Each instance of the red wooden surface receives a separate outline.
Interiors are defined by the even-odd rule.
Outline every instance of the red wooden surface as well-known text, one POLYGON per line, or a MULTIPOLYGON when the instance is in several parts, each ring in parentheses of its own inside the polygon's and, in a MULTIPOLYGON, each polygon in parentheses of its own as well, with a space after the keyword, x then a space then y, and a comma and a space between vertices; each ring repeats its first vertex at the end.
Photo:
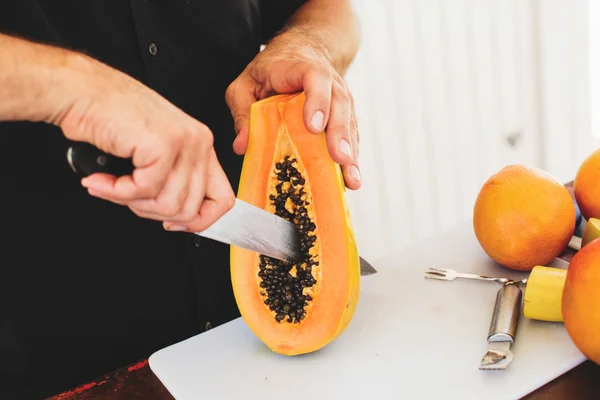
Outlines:
MULTIPOLYGON (((104 399, 123 400, 127 399, 170 400, 174 399, 149 368, 147 359, 128 366, 106 375, 97 380, 85 384, 50 398, 52 400, 95 400, 104 399)), ((600 399, 600 375, 600 366, 589 361, 582 364, 526 396, 523 400, 545 400, 549 399, 563 400, 596 400, 600 399)), ((575 252, 567 248, 559 257, 569 262, 575 252)), ((565 185, 572 192, 571 183, 565 185)))
POLYGON ((72 400, 78 399, 93 400, 107 399, 122 400, 141 399, 150 400, 154 399, 167 400, 172 400, 174 399, 150 369, 148 364, 148 360, 144 360, 122 368, 106 375, 94 381, 82 385, 52 397, 49 399, 56 400, 63 400, 67 399, 72 400))

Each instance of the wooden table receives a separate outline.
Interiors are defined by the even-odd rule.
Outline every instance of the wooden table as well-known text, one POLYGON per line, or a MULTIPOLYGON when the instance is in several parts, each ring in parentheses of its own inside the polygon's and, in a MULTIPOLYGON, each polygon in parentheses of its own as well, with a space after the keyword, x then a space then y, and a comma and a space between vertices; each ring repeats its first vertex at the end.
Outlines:
MULTIPOLYGON (((50 398, 52 400, 76 399, 85 400, 98 400, 102 399, 123 400, 139 399, 152 400, 170 400, 174 399, 150 369, 146 359, 115 371, 104 376, 97 380, 82 385, 50 398)), ((548 399, 557 400, 600 400, 600 366, 588 361, 578 366, 526 396, 523 400, 544 400, 548 399)), ((559 257, 566 261, 570 261, 575 252, 567 248, 559 257)), ((572 183, 567 183, 567 187, 572 194, 572 183)))

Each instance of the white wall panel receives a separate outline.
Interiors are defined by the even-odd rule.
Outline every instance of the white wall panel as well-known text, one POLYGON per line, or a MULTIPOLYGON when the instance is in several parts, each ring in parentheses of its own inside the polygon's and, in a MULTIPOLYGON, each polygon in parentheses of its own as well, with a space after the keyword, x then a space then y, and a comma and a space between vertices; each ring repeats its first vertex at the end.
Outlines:
POLYGON ((588 0, 545 0, 536 2, 539 19, 539 54, 541 87, 540 106, 542 121, 541 129, 543 134, 544 161, 547 169, 562 180, 572 179, 580 162, 597 145, 590 133, 589 124, 589 103, 587 87, 589 80, 587 76, 588 56, 588 27, 587 20, 588 0))
POLYGON ((401 247, 431 236, 471 217, 473 202, 485 179, 507 164, 520 163, 546 168, 564 180, 591 143, 587 118, 586 61, 586 0, 543 0, 354 0, 362 28, 362 42, 360 50, 346 77, 355 97, 361 138, 360 157, 363 180, 362 190, 348 193, 361 253, 365 257, 375 259, 393 248, 401 247), (569 156, 559 159, 565 148, 569 148, 569 156))
POLYGON ((481 141, 482 121, 479 114, 480 105, 477 94, 478 88, 475 76, 476 67, 473 52, 473 32, 471 24, 471 15, 468 11, 470 0, 456 0, 451 3, 442 2, 442 17, 441 24, 444 34, 444 39, 446 43, 447 73, 451 79, 446 79, 448 83, 448 105, 451 115, 450 126, 452 140, 457 144, 452 156, 458 167, 458 171, 453 180, 454 184, 454 191, 458 192, 460 212, 457 216, 462 219, 471 213, 471 199, 476 196, 478 187, 483 176, 482 167, 486 155, 481 150, 481 141))

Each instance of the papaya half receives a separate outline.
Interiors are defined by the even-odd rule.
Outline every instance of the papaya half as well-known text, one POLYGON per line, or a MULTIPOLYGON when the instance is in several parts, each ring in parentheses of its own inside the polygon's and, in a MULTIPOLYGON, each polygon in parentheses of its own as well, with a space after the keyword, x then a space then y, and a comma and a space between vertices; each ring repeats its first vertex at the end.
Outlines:
POLYGON ((284 262, 244 249, 232 246, 230 256, 232 285, 236 301, 242 317, 254 334, 269 348, 276 353, 289 356, 309 353, 320 349, 335 340, 346 328, 353 317, 359 296, 360 274, 359 257, 349 209, 345 197, 345 186, 340 166, 332 160, 327 147, 325 133, 313 134, 306 129, 303 119, 304 93, 274 95, 251 105, 248 143, 243 162, 237 198, 294 222, 300 234, 304 257, 300 263, 284 262))

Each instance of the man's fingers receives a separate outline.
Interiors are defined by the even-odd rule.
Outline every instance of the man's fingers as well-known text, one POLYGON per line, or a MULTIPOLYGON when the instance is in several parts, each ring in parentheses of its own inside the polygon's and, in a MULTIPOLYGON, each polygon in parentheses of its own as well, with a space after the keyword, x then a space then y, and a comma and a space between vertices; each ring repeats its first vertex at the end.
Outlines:
MULTIPOLYGON (((347 188, 351 190, 358 190, 361 186, 361 178, 360 165, 358 161, 358 138, 357 134, 351 134, 351 139, 352 148, 353 152, 354 162, 342 166, 342 170, 344 177, 345 183, 347 188)), ((354 123, 351 125, 356 126, 356 124, 354 123)), ((354 118, 351 119, 354 121, 354 118)))
POLYGON ((235 202, 235 195, 225 173, 219 164, 214 150, 211 155, 205 195, 196 218, 189 222, 184 224, 177 224, 169 221, 163 224, 164 228, 168 230, 183 230, 191 232, 200 232, 206 229, 232 208, 235 202))
POLYGON ((187 225, 189 231, 198 232, 205 230, 233 207, 235 203, 235 195, 224 171, 218 162, 216 155, 213 150, 212 156, 207 184, 207 188, 204 201, 201 206, 197 220, 187 225))
POLYGON ((238 155, 244 155, 247 147, 248 141, 249 128, 246 124, 246 126, 240 130, 234 141, 232 145, 234 153, 238 155))
POLYGON ((356 118, 353 98, 351 92, 348 92, 351 102, 351 115, 350 134, 354 163, 342 167, 342 171, 344 175, 345 182, 347 187, 352 190, 358 190, 361 186, 361 179, 359 157, 359 147, 360 139, 358 125, 356 118))
MULTIPOLYGON (((358 130, 355 118, 353 100, 343 79, 326 65, 298 60, 280 60, 279 64, 269 65, 270 75, 262 81, 250 73, 245 74, 232 83, 227 90, 226 99, 234 117, 237 137, 233 145, 234 151, 240 155, 245 153, 248 139, 248 115, 252 103, 258 100, 255 96, 271 93, 292 93, 303 89, 306 97, 303 113, 304 124, 310 132, 319 133, 325 130, 329 152, 333 160, 341 166, 348 189, 357 189, 361 187, 358 159, 358 130)), ((211 202, 206 200, 201 207, 211 207, 211 202)))
POLYGON ((133 211, 156 216, 152 219, 172 219, 177 220, 181 218, 180 213, 184 205, 187 200, 193 171, 195 164, 192 157, 196 155, 190 151, 183 151, 180 155, 175 164, 163 189, 155 199, 142 199, 131 201, 127 204, 133 211))
POLYGON ((351 128, 350 132, 351 142, 353 153, 354 158, 358 163, 359 154, 360 134, 356 117, 355 108, 355 104, 353 96, 351 92, 347 91, 349 97, 351 102, 351 124, 350 128, 351 128))
MULTIPOLYGON (((81 183, 85 187, 92 190, 106 199, 117 202, 125 203, 133 200, 146 198, 147 199, 155 198, 162 190, 169 176, 174 164, 176 151, 163 151, 160 155, 150 161, 146 164, 141 164, 136 160, 134 155, 133 161, 135 168, 132 175, 126 175, 117 178, 103 174, 93 174, 83 179, 81 183)), ((158 148, 157 152, 163 149, 158 148)))
POLYGON ((244 154, 247 146, 249 126, 249 117, 251 105, 257 100, 254 94, 254 82, 246 83, 245 81, 238 79, 227 88, 225 96, 227 105, 230 109, 234 122, 236 137, 233 144, 233 149, 236 154, 240 155, 244 154))
POLYGON ((192 173, 189 192, 187 198, 178 215, 167 220, 163 219, 164 222, 169 225, 184 225, 194 220, 198 217, 199 211, 204 200, 207 182, 207 175, 208 169, 204 163, 198 163, 192 173))
MULTIPOLYGON (((88 189, 88 194, 94 197, 96 197, 100 199, 110 201, 112 202, 123 206, 127 204, 124 203, 119 201, 112 200, 108 198, 104 197, 105 196, 101 193, 96 191, 92 188, 88 189)), ((95 177, 93 178, 95 179, 110 179, 114 180, 116 178, 115 177, 111 175, 96 173, 98 174, 90 175, 95 177)))
POLYGON ((341 167, 346 187, 351 190, 356 190, 360 188, 362 184, 361 183, 361 178, 359 166, 356 164, 348 164, 350 165, 345 165, 341 167))
POLYGON ((197 165, 191 177, 190 190, 187 199, 180 212, 180 218, 171 221, 174 222, 181 222, 186 223, 195 219, 198 215, 202 204, 205 198, 205 194, 207 185, 207 176, 208 170, 205 164, 201 164, 197 165))
POLYGON ((303 86, 306 97, 303 113, 304 121, 307 129, 313 133, 320 133, 328 123, 332 98, 332 77, 331 73, 326 67, 309 69, 305 74, 303 81, 303 86))
POLYGON ((332 91, 333 77, 332 72, 326 65, 297 61, 285 65, 289 68, 281 68, 270 77, 268 87, 276 93, 293 93, 301 90, 305 92, 306 98, 303 113, 304 124, 311 133, 319 133, 323 131, 329 120, 332 97, 332 91))
POLYGON ((355 190, 361 187, 360 176, 360 170, 358 162, 358 136, 357 127, 354 114, 353 101, 351 96, 344 86, 335 80, 333 84, 331 107, 331 115, 326 130, 326 135, 328 147, 333 160, 341 165, 346 187, 352 190, 355 190))
POLYGON ((351 123, 351 105, 349 97, 339 84, 334 81, 333 86, 331 108, 329 121, 326 130, 326 135, 329 151, 334 161, 341 165, 345 165, 354 162, 352 146, 350 135, 351 123))

